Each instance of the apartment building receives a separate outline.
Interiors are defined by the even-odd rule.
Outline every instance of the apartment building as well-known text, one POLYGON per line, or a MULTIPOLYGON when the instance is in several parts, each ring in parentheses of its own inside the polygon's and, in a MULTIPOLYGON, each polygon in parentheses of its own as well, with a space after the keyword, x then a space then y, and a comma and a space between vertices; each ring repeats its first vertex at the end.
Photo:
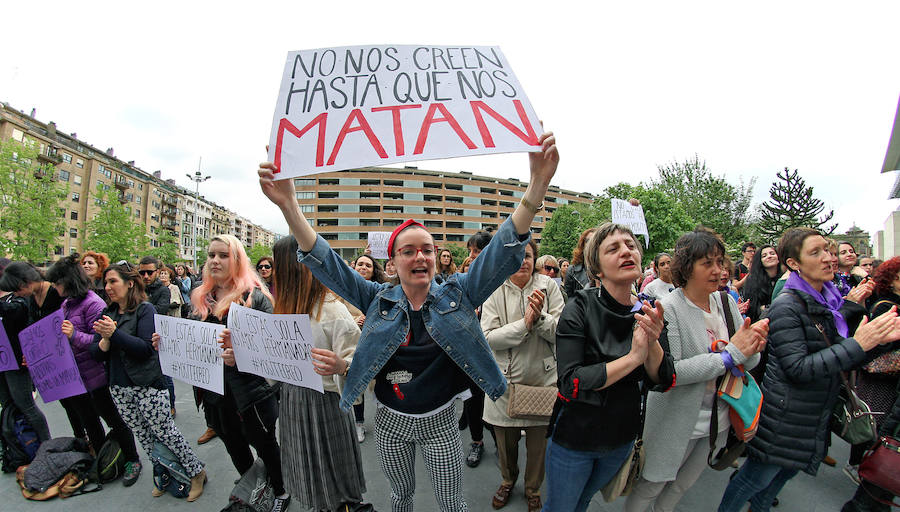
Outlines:
MULTIPOLYGON (((399 169, 374 167, 318 174, 295 179, 296 197, 307 219, 326 240, 347 259, 367 244, 368 232, 392 230, 406 219, 413 218, 426 226, 439 244, 463 245, 468 236, 479 230, 496 228, 514 211, 528 184, 516 179, 501 179, 476 175, 466 172, 438 172, 409 167, 399 169)), ((539 243, 542 229, 558 206, 570 203, 591 203, 595 197, 590 194, 571 191, 551 186, 544 200, 546 211, 539 212, 532 225, 534 239, 539 243)))
MULTIPOLYGON (((137 167, 134 161, 123 161, 115 156, 113 148, 101 150, 77 138, 77 133, 66 134, 58 130, 54 122, 44 123, 36 119, 34 111, 29 115, 15 109, 4 103, 0 103, 0 140, 12 139, 21 142, 31 139, 37 145, 41 162, 52 164, 56 169, 56 178, 69 186, 68 196, 60 207, 60 214, 64 216, 66 224, 64 232, 58 239, 53 260, 73 252, 83 252, 87 222, 95 216, 102 205, 94 193, 99 187, 105 190, 115 189, 116 197, 133 217, 134 222, 143 226, 148 245, 158 247, 160 233, 167 232, 176 240, 181 257, 186 260, 193 259, 192 227, 198 227, 198 237, 210 239, 210 233, 219 234, 231 229, 233 213, 201 198, 196 203, 200 210, 195 214, 193 192, 177 185, 170 179, 163 179, 160 171, 149 173, 137 167)), ((274 241, 277 235, 247 221, 253 228, 251 240, 274 241)))

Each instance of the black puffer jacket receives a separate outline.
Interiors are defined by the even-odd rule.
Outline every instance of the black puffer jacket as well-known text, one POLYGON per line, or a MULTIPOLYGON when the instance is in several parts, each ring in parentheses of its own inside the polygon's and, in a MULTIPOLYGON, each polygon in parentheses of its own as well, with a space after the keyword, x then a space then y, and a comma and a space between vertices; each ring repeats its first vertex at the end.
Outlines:
POLYGON ((14 357, 21 368, 22 356, 21 347, 18 336, 19 332, 29 325, 29 308, 27 300, 10 293, 0 299, 0 318, 14 354, 5 354, 4 357, 14 357))
MULTIPOLYGON (((841 384, 840 372, 854 369, 883 351, 880 347, 866 353, 854 338, 841 338, 836 331, 832 314, 808 295, 802 292, 786 290, 772 303, 767 316, 770 320, 768 342, 769 357, 762 386, 764 400, 757 434, 748 447, 749 455, 760 461, 806 472, 814 476, 826 453, 831 437, 829 427, 831 415, 841 384), (829 345, 816 327, 816 323, 821 324, 833 344, 829 345)), ((846 300, 841 310, 852 334, 865 314, 865 308, 846 300)))

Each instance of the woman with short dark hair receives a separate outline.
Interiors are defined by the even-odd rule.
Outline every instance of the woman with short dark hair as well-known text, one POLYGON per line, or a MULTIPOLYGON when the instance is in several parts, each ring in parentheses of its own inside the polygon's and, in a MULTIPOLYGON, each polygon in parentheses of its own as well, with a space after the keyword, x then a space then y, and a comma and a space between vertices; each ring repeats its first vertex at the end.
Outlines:
POLYGON ((727 403, 715 400, 718 379, 741 366, 747 371, 757 365, 768 329, 767 319, 751 326, 750 320, 742 320, 736 301, 730 295, 720 293, 718 289, 724 270, 725 247, 718 235, 708 230, 696 230, 680 237, 674 248, 674 268, 690 270, 689 274, 680 269, 675 280, 679 287, 663 298, 669 346, 674 361, 677 378, 673 389, 666 393, 651 392, 648 397, 646 421, 643 438, 646 458, 642 473, 625 505, 625 512, 671 512, 707 467, 710 437, 714 435, 718 444, 724 445, 730 425, 727 403), (712 345, 722 352, 710 352, 712 345))
POLYGON ((89 350, 95 334, 92 324, 102 317, 106 304, 97 294, 90 289, 91 281, 78 262, 78 254, 73 254, 59 260, 48 269, 46 278, 65 299, 61 305, 66 318, 61 327, 71 346, 83 382, 87 393, 62 399, 61 404, 77 414, 94 451, 99 453, 106 436, 100 420, 101 415, 110 429, 110 436, 118 442, 122 449, 125 462, 123 482, 126 487, 133 485, 139 477, 142 468, 132 432, 122 419, 110 393, 107 371, 103 364, 93 359, 89 350))
POLYGON ((642 386, 665 392, 675 384, 675 371, 672 357, 668 352, 667 330, 663 320, 663 307, 640 302, 631 294, 633 283, 642 274, 641 245, 627 226, 608 222, 599 226, 584 245, 585 272, 590 279, 602 279, 602 287, 577 290, 569 299, 558 322, 556 338, 559 397, 550 420, 546 460, 546 493, 545 510, 584 511, 597 491, 609 482, 630 454, 634 441, 639 434, 642 402, 642 386))
MULTIPOLYGON (((765 394, 756 435, 748 445, 748 458, 726 489, 718 510, 722 512, 737 512, 749 501, 754 512, 766 512, 783 486, 800 471, 815 475, 827 452, 831 439, 829 428, 831 416, 841 385, 840 372, 852 370, 887 350, 894 340, 900 339, 900 321, 894 308, 870 321, 865 320, 865 308, 852 300, 844 300, 832 282, 834 275, 832 265, 836 259, 829 250, 829 244, 819 231, 809 228, 791 228, 782 236, 777 249, 781 262, 791 270, 783 291, 770 306, 768 316, 770 329, 768 339, 769 357, 762 385, 765 394)), ((851 298, 862 303, 871 291, 871 285, 864 293, 858 293, 851 298)))

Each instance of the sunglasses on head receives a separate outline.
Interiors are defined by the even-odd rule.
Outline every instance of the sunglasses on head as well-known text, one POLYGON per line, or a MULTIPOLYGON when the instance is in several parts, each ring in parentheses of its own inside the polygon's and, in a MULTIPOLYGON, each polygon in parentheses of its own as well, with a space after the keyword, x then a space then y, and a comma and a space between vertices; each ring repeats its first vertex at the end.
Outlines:
POLYGON ((268 264, 261 264, 256 267, 258 271, 259 270, 265 269, 267 270, 272 268, 272 266, 268 264))
POLYGON ((129 271, 133 270, 133 265, 127 261, 125 260, 121 260, 117 262, 116 261, 115 265, 124 267, 129 271))
POLYGON ((559 268, 557 267, 552 266, 548 265, 544 265, 544 269, 547 271, 559 272, 559 268))
POLYGON ((139 270, 138 273, 142 276, 147 276, 151 275, 157 271, 155 270, 148 270, 144 269, 146 270, 139 270))

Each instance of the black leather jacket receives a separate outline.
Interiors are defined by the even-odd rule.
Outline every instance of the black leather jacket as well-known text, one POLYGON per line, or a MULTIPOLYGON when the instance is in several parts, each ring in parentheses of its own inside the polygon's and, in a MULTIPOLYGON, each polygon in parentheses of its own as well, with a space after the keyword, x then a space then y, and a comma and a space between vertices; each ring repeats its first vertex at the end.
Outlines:
POLYGON ((559 392, 550 429, 554 442, 568 449, 597 451, 616 447, 636 439, 640 427, 641 383, 656 391, 665 392, 675 384, 674 360, 669 352, 666 327, 658 340, 665 353, 654 384, 642 365, 606 389, 597 390, 605 385, 607 379, 606 364, 626 355, 631 350, 631 338, 635 321, 630 307, 618 303, 603 288, 589 288, 577 291, 567 304, 558 322, 557 333, 558 386, 559 392))

